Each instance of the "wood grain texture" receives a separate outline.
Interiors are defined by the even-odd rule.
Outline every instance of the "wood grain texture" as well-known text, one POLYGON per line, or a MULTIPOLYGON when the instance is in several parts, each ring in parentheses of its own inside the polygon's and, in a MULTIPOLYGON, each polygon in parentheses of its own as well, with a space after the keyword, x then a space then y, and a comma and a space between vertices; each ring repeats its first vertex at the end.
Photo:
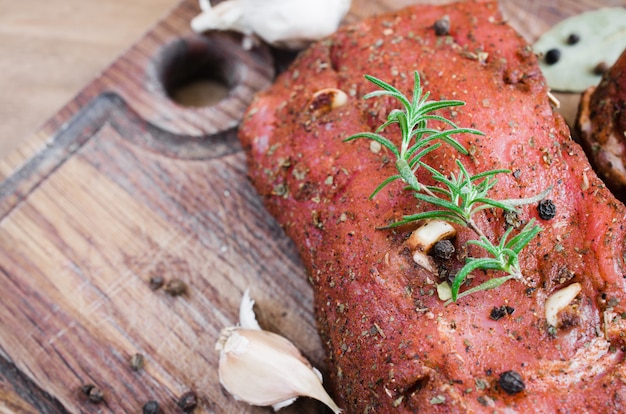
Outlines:
POLYGON ((154 25, 157 20, 167 15, 169 10, 178 4, 180 0, 135 0, 131 2, 120 0, 50 0, 43 2, 36 0, 0 0, 0 59, 3 63, 3 69, 0 75, 0 117, 3 121, 0 125, 0 158, 7 156, 10 150, 23 146, 25 139, 39 129, 44 122, 69 101, 87 84, 154 25))
MULTIPOLYGON (((221 328, 236 323, 239 300, 244 289, 250 287, 258 308, 261 326, 290 338, 317 367, 326 368, 312 313, 312 293, 293 245, 265 211, 246 177, 245 160, 236 137, 237 121, 255 91, 268 85, 275 71, 269 48, 262 47, 250 54, 240 50, 238 37, 220 34, 207 39, 191 35, 187 22, 199 11, 195 1, 185 0, 166 18, 66 106, 23 147, 0 163, 0 327, 0 401, 0 412, 139 412, 147 400, 157 400, 165 413, 178 412, 176 400, 189 389, 199 394, 198 412, 268 412, 236 402, 219 387, 216 371, 218 354, 212 349, 221 328), (193 77, 198 66, 231 87, 229 98, 214 107, 184 108, 168 98, 168 87, 181 81, 179 74, 193 77), (176 298, 148 286, 152 276, 183 280, 188 286, 188 294, 176 298), (79 388, 92 383, 105 393, 101 404, 89 403, 79 388), (129 366, 129 357, 141 352, 146 358, 145 368, 135 373, 129 366)), ((583 4, 596 8, 598 1, 551 1, 535 7, 531 18, 526 1, 511 0, 501 5, 512 23, 518 24, 529 39, 583 4)), ((348 21, 410 3, 402 0, 354 1, 348 21)), ((324 409, 314 401, 303 400, 282 412, 320 412, 324 409)))

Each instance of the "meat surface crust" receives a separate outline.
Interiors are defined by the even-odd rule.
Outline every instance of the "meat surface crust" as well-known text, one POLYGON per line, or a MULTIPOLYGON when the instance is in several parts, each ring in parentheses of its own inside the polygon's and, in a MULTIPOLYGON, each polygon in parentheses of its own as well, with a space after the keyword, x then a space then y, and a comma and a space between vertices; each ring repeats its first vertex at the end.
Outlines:
POLYGON ((617 61, 603 76, 600 84, 585 91, 582 96, 576 125, 584 148, 593 165, 596 170, 616 196, 622 201, 626 200, 626 49, 617 61))
MULTIPOLYGON (((468 2, 443 6, 416 6, 361 21, 306 49, 270 89, 256 96, 240 128, 240 138, 248 157, 250 177, 268 209, 296 243, 314 289, 316 321, 329 359, 331 391, 347 413, 434 412, 626 412, 626 378, 624 329, 626 325, 624 218, 626 211, 593 172, 580 146, 571 140, 567 125, 550 107, 546 85, 529 45, 502 20, 495 2, 468 2), (519 256, 527 282, 510 281, 496 289, 473 294, 445 307, 434 290, 439 277, 414 263, 405 243, 411 229, 376 230, 402 216, 432 208, 419 203, 396 181, 370 201, 369 195, 386 178, 395 174, 393 155, 362 140, 346 143, 342 140, 358 132, 375 130, 397 104, 388 98, 361 99, 375 88, 362 77, 366 73, 387 81, 410 97, 415 69, 433 99, 461 99, 467 104, 441 113, 461 127, 479 128, 486 136, 460 135, 456 137, 471 153, 462 157, 464 165, 474 173, 492 169, 508 169, 512 173, 500 175, 494 194, 497 199, 530 197, 553 185, 549 197, 556 207, 556 217, 542 221, 535 205, 523 206, 517 219, 524 223, 535 217, 544 229, 519 256), (544 304, 551 294, 574 283, 581 284, 581 292, 559 313, 556 327, 547 324, 544 304), (337 87, 348 96, 346 105, 334 107, 316 91, 337 87), (446 15, 451 19, 449 36, 436 36, 432 24, 446 15), (511 394, 506 380, 522 378, 523 390, 511 394), (501 319, 490 317, 494 308, 507 310, 501 319), (519 377, 503 375, 513 370, 519 377)), ((476 218, 489 237, 502 236, 508 224, 501 210, 483 210, 476 218)), ((455 170, 456 151, 445 145, 429 155, 428 163, 445 173, 455 170)), ((459 226, 455 243, 457 255, 441 265, 453 271, 464 265, 464 243, 477 235, 459 226)), ((470 286, 475 286, 495 274, 475 272, 470 286)), ((384 134, 398 142, 399 131, 390 127, 384 134)), ((424 173, 419 180, 429 182, 424 173)))

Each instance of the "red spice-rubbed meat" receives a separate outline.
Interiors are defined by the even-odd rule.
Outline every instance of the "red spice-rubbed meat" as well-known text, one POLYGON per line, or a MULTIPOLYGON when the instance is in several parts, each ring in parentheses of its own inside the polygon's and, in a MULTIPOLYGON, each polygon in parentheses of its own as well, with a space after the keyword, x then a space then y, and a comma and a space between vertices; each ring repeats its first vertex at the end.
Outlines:
POLYGON ((626 49, 615 64, 604 74, 600 84, 585 91, 582 96, 577 121, 577 127, 583 146, 593 165, 609 187, 622 201, 626 200, 626 49))
MULTIPOLYGON (((253 102, 240 128, 240 137, 249 159, 249 174, 266 206, 297 245, 315 291, 316 317, 331 366, 330 384, 339 404, 349 413, 428 412, 626 412, 626 367, 624 363, 625 291, 624 205, 617 201, 594 174, 581 148, 571 138, 562 118, 554 114, 547 97, 547 87, 529 45, 502 20, 495 2, 467 2, 444 6, 418 6, 372 18, 344 29, 301 54, 291 68, 253 102), (495 290, 476 293, 445 307, 434 289, 439 277, 414 264, 405 242, 410 230, 376 230, 381 226, 424 208, 396 181, 371 200, 367 197, 386 178, 395 173, 393 154, 370 146, 369 141, 342 142, 348 135, 377 128, 397 104, 389 99, 361 99, 375 88, 362 77, 366 73, 387 81, 411 96, 414 70, 418 70, 432 99, 462 99, 468 105, 443 112, 459 126, 476 128, 487 134, 456 136, 471 153, 462 162, 473 173, 502 167, 513 172, 501 175, 492 194, 498 199, 530 197, 553 185, 549 197, 557 208, 554 219, 541 220, 536 205, 521 207, 519 221, 537 219, 544 229, 519 256, 527 282, 510 281, 495 290), (577 282, 583 289, 559 315, 557 327, 548 327, 544 302, 553 292, 577 282), (332 108, 315 93, 326 88, 338 88, 348 96, 346 105, 332 108), (436 36, 432 24, 446 15, 450 18, 450 36, 436 36)), ((483 210, 476 218, 489 237, 499 238, 508 226, 501 210, 483 210)), ((457 152, 445 145, 429 155, 428 163, 444 172, 456 171, 457 152)), ((455 256, 445 265, 456 270, 464 263, 464 241, 477 237, 470 230, 458 227, 455 256)), ((474 271, 471 287, 497 275, 474 271)), ((399 131, 391 127, 384 132, 398 143, 399 131)))

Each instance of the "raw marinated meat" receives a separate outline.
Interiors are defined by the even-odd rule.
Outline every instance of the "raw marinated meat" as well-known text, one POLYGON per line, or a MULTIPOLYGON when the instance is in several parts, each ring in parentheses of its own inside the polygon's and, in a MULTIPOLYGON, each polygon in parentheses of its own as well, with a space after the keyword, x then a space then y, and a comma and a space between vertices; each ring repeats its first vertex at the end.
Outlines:
MULTIPOLYGON (((594 173, 580 146, 572 140, 564 120, 554 113, 547 96, 547 87, 529 45, 501 19, 496 2, 468 2, 442 6, 414 6, 394 13, 377 16, 339 30, 335 35, 312 46, 266 91, 256 96, 240 128, 240 138, 248 156, 250 177, 268 209, 296 243, 314 289, 318 328, 329 359, 331 392, 347 413, 430 412, 626 412, 626 366, 624 360, 626 317, 624 219, 626 211, 594 173), (484 210, 475 217, 488 236, 498 238, 511 223, 535 219, 544 229, 519 256, 526 282, 509 281, 496 289, 475 293, 446 306, 435 290, 441 276, 416 265, 406 244, 410 228, 377 229, 404 216, 427 208, 395 181, 370 201, 369 195, 384 179, 395 174, 393 154, 366 140, 342 141, 354 133, 375 130, 398 104, 389 98, 361 99, 376 88, 362 77, 366 73, 387 81, 410 97, 416 69, 432 99, 461 99, 467 104, 441 112, 459 126, 480 129, 486 136, 458 135, 457 139, 469 150, 462 163, 474 173, 500 167, 512 171, 501 175, 492 195, 497 199, 531 197, 552 186, 549 198, 555 208, 547 220, 540 217, 537 204, 521 207, 516 220, 495 209, 484 210), (446 16, 450 23, 448 33, 435 34, 434 23, 446 16)), ((465 242, 477 236, 467 228, 457 227, 454 256, 438 265, 453 272, 465 263, 465 242)), ((428 155, 429 164, 446 173, 456 170, 457 152, 447 145, 428 155)), ((476 270, 468 287, 498 275, 476 270)), ((384 133, 397 142, 400 130, 388 127, 384 133)), ((419 169, 420 179, 428 181, 425 169, 419 169)))
POLYGON ((599 85, 588 89, 582 96, 577 121, 577 127, 583 146, 593 165, 609 187, 620 200, 626 200, 626 77, 626 49, 617 61, 604 75, 599 85))

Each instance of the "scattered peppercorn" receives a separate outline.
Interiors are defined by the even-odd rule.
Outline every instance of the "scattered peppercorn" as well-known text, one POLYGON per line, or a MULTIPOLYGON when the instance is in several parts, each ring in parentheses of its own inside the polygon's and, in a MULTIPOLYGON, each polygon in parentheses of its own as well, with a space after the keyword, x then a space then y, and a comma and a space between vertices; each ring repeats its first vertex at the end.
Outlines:
POLYGON ((551 199, 545 199, 540 201, 538 205, 538 209, 539 217, 544 220, 550 220, 556 216, 556 206, 551 199))
POLYGON ((152 400, 145 403, 142 409, 142 413, 145 414, 157 414, 161 413, 159 403, 156 401, 152 400))
POLYGON ((440 240, 433 245, 431 252, 432 256, 438 259, 449 260, 455 252, 455 248, 450 240, 440 240))
POLYGON ((500 386, 507 394, 512 395, 516 394, 523 391, 525 389, 525 385, 522 378, 520 374, 515 371, 511 370, 505 372, 500 375, 498 382, 500 386))
POLYGON ((547 64, 552 65, 556 63, 560 60, 561 54, 560 50, 555 48, 547 51, 545 55, 544 59, 547 64))
POLYGON ((188 391, 179 398, 177 405, 184 411, 190 411, 196 408, 198 402, 196 393, 193 391, 188 391))
POLYGON ((142 354, 139 353, 133 354, 130 359, 130 366, 132 370, 137 371, 141 370, 143 368, 144 364, 144 358, 142 354))
POLYGON ((438 36, 444 36, 449 34, 450 28, 450 20, 448 16, 447 15, 436 21, 433 27, 434 27, 435 34, 438 36))
POLYGON ((150 278, 149 285, 151 290, 155 291, 161 288, 164 284, 164 278, 161 276, 153 276, 150 278))
POLYGON ((102 391, 97 387, 93 384, 86 384, 81 387, 82 393, 86 396, 90 402, 97 404, 103 401, 104 395, 102 391))
POLYGON ((602 75, 609 70, 609 65, 605 62, 603 61, 599 63, 594 67, 593 72, 596 75, 602 75))
POLYGON ((490 319, 496 321, 508 315, 512 315, 515 310, 515 309, 509 306, 502 306, 498 307, 493 307, 490 313, 490 319))
POLYGON ((577 44, 580 40, 580 35, 577 34, 577 33, 573 33, 569 35, 567 39, 567 43, 568 45, 572 45, 577 44))
POLYGON ((164 287, 165 291, 172 296, 179 296, 185 294, 187 291, 187 286, 185 282, 179 279, 171 279, 164 287))

